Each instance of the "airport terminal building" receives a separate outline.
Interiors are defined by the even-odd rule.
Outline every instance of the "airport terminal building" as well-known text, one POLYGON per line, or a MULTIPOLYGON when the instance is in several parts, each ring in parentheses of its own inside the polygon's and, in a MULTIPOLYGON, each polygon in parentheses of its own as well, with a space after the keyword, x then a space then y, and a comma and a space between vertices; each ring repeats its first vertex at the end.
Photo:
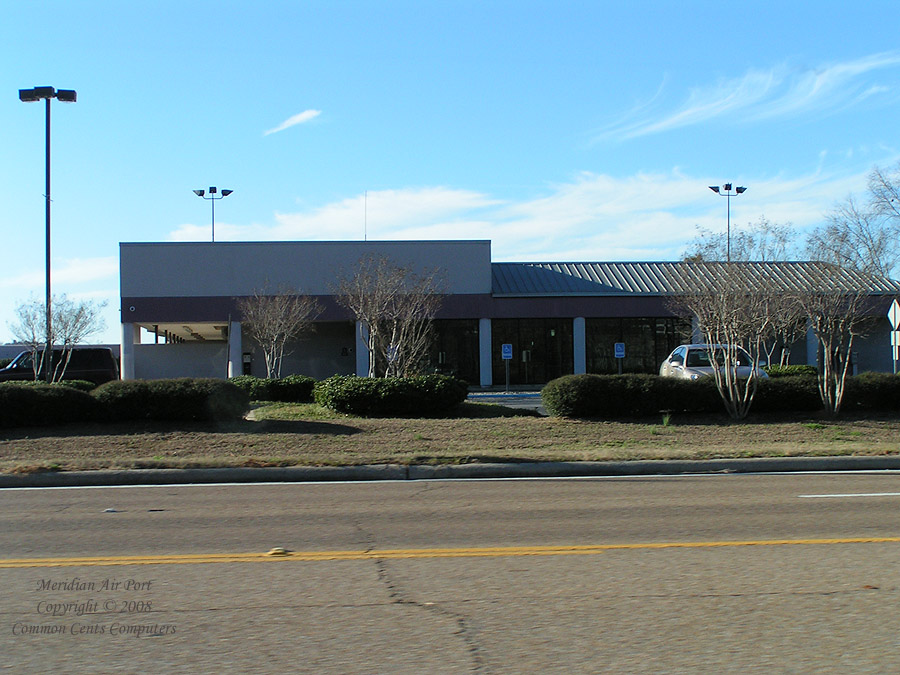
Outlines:
MULTIPOLYGON (((367 374, 368 354, 353 316, 335 300, 340 280, 352 277, 361 259, 382 257, 417 273, 437 270, 444 294, 435 322, 431 370, 459 376, 474 386, 488 387, 505 384, 507 365, 512 386, 538 386, 567 373, 654 372, 676 345, 693 340, 691 320, 676 315, 672 301, 691 277, 694 263, 677 262, 551 263, 492 262, 490 240, 455 241, 120 243, 122 341, 121 362, 123 379, 149 379, 165 377, 225 377, 241 374, 266 375, 261 351, 243 332, 238 300, 268 289, 290 289, 316 298, 323 309, 313 331, 289 347, 281 374, 299 373, 320 379, 336 374, 367 374), (512 345, 512 353, 503 354, 503 345, 512 345)), ((872 331, 854 349, 854 371, 892 371, 890 325, 886 313, 891 301, 900 294, 900 284, 884 279, 871 288, 877 314, 872 331)), ((747 263, 787 285, 802 285, 811 267, 822 263, 747 263)), ((816 363, 817 343, 811 334, 792 349, 793 363, 816 363)))

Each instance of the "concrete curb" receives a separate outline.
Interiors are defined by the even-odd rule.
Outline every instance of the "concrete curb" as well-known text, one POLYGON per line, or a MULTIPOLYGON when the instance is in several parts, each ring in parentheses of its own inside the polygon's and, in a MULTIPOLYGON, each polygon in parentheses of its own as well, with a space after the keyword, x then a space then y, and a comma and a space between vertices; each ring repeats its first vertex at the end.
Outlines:
POLYGON ((345 467, 289 467, 185 469, 145 469, 106 471, 53 472, 29 474, 0 474, 0 488, 114 486, 232 483, 366 481, 397 480, 536 478, 569 477, 641 476, 820 471, 873 471, 900 470, 900 456, 844 456, 834 457, 757 458, 692 461, 668 460, 648 460, 617 462, 551 462, 462 464, 458 465, 368 465, 345 467))

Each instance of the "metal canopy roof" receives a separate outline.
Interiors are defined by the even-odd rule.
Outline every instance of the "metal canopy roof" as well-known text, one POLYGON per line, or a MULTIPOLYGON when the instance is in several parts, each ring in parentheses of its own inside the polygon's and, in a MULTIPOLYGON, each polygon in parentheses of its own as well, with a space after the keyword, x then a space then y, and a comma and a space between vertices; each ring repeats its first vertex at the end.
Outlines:
POLYGON ((874 277, 823 262, 582 262, 578 263, 492 263, 492 287, 494 296, 524 297, 549 296, 679 295, 701 284, 707 285, 732 273, 738 273, 749 285, 762 284, 788 292, 822 288, 869 289, 872 294, 880 295, 900 293, 900 283, 889 279, 874 277))

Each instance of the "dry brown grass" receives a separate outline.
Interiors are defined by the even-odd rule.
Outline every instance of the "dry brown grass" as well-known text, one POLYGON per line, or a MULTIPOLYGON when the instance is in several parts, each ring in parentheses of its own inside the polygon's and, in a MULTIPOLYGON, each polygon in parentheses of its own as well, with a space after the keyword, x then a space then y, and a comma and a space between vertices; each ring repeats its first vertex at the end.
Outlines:
POLYGON ((256 419, 221 427, 205 425, 170 425, 118 426, 76 425, 59 428, 11 430, 0 435, 0 472, 117 468, 259 466, 454 463, 498 461, 613 460, 838 455, 880 455, 900 453, 900 418, 822 420, 813 418, 733 423, 724 418, 649 420, 626 422, 586 421, 524 416, 501 417, 514 412, 497 406, 466 404, 460 417, 449 419, 367 419, 334 415, 317 407, 280 404, 256 410, 256 419))

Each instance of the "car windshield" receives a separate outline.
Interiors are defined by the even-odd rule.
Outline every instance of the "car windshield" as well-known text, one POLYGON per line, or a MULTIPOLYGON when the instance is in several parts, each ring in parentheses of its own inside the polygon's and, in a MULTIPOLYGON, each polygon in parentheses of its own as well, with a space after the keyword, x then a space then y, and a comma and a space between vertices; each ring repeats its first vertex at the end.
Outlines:
MULTIPOLYGON (((693 349, 688 352, 686 367, 711 367, 712 365, 709 350, 705 349, 693 349)), ((748 353, 742 349, 737 349, 737 366, 747 366, 751 365, 751 360, 748 353)), ((724 364, 724 349, 715 349, 716 361, 720 367, 724 364)))
POLYGON ((29 352, 23 352, 16 357, 9 365, 10 368, 32 368, 32 354, 29 352))

